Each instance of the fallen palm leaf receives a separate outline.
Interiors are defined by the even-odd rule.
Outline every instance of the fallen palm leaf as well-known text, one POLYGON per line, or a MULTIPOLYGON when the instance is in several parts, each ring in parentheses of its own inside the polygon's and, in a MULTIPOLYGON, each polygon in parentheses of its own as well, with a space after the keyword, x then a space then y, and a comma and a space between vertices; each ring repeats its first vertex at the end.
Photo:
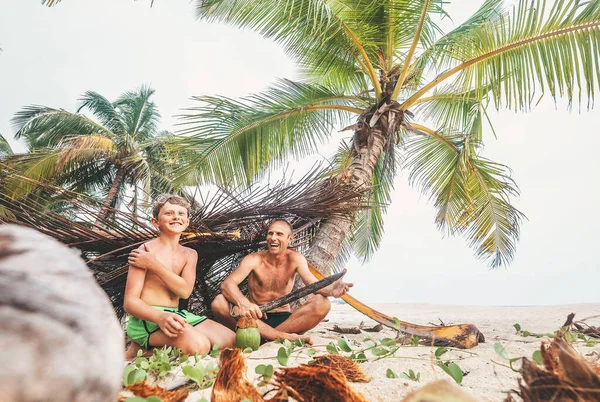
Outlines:
POLYGON ((256 387, 245 378, 246 368, 245 359, 240 349, 234 349, 224 349, 220 354, 220 369, 215 379, 211 396, 211 401, 216 402, 239 402, 243 400, 248 400, 252 402, 264 402, 256 387))
POLYGON ((290 397, 299 402, 367 402, 363 395, 352 389, 343 375, 336 371, 326 367, 310 365, 302 365, 297 367, 280 369, 275 372, 272 384, 276 387, 269 392, 276 391, 275 395, 266 401, 273 402, 279 402, 288 401, 290 397))
MULTIPOLYGON (((413 324, 399 320, 395 321, 393 318, 371 308, 348 294, 341 297, 346 302, 360 312, 372 319, 384 325, 406 334, 430 341, 434 346, 447 346, 468 349, 478 345, 479 342, 485 342, 485 337, 474 324, 464 324, 448 326, 425 326, 413 324)), ((313 265, 309 263, 309 267, 312 273, 319 279, 324 277, 313 265)))
POLYGON ((344 376, 347 381, 365 383, 371 380, 364 372, 356 362, 342 355, 338 355, 328 354, 329 355, 318 356, 313 359, 312 365, 323 367, 337 372, 344 376))
MULTIPOLYGON (((145 398, 152 396, 156 396, 160 398, 162 402, 183 402, 189 394, 189 389, 185 388, 173 391, 169 391, 158 386, 152 385, 144 381, 126 386, 125 391, 130 391, 133 395, 145 398)), ((129 397, 121 395, 119 398, 119 402, 124 402, 129 397)))

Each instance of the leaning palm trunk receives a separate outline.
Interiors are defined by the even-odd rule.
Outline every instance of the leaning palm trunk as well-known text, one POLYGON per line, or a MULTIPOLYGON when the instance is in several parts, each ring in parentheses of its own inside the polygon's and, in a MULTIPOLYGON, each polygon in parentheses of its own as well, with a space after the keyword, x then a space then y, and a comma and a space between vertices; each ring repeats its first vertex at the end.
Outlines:
POLYGON ((100 211, 96 220, 96 224, 98 224, 106 219, 107 215, 120 187, 124 179, 126 174, 126 170, 124 168, 120 167, 117 172, 113 183, 106 198, 103 203, 100 211))

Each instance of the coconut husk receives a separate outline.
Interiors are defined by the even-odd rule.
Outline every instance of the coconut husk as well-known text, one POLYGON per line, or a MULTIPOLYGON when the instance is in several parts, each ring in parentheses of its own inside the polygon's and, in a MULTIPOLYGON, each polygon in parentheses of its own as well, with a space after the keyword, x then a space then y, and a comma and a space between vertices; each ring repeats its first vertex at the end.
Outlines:
POLYGON ((237 321, 236 326, 236 330, 239 328, 251 328, 249 327, 257 328, 258 326, 256 320, 250 317, 242 317, 237 321))
POLYGON ((447 380, 437 380, 439 381, 432 382, 410 393, 403 398, 401 402, 479 402, 479 399, 467 393, 457 385, 447 380))
POLYGON ((272 383, 275 387, 275 395, 266 401, 277 402, 288 401, 290 397, 299 402, 367 402, 363 395, 351 388, 344 376, 335 370, 321 366, 309 365, 302 365, 297 367, 280 369, 275 372, 272 383))
POLYGON ((344 376, 347 381, 354 382, 360 382, 365 383, 371 380, 362 370, 356 362, 344 356, 328 354, 326 355, 315 357, 312 365, 324 367, 335 371, 344 376))
MULTIPOLYGON (((157 396, 164 402, 183 402, 188 396, 190 392, 188 388, 182 388, 178 390, 170 391, 167 390, 158 386, 152 385, 145 381, 144 381, 126 386, 125 390, 130 392, 137 396, 145 398, 152 396, 157 396)), ((119 402, 123 402, 130 396, 123 396, 122 394, 119 398, 119 402)))
POLYGON ((600 401, 600 368, 597 364, 593 364, 582 356, 563 338, 564 334, 560 330, 557 336, 552 342, 542 342, 541 351, 544 367, 540 367, 528 359, 524 358, 521 370, 522 378, 519 383, 520 390, 518 393, 525 402, 548 402, 552 401, 571 402, 595 402, 600 401))
POLYGON ((255 402, 264 402, 264 400, 252 383, 245 378, 246 368, 245 359, 240 349, 225 349, 220 352, 220 369, 216 377, 211 396, 211 401, 216 402, 239 402, 245 399, 255 402))

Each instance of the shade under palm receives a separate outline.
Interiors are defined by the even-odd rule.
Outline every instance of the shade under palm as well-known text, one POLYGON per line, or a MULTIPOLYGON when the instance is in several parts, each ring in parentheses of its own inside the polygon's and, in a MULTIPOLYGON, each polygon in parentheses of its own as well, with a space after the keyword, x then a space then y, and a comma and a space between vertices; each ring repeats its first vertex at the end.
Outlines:
MULTIPOLYGON (((191 174, 201 174, 206 182, 249 182, 265 169, 279 166, 290 156, 301 157, 312 153, 340 127, 355 131, 350 141, 341 141, 332 178, 360 191, 377 204, 387 205, 397 168, 407 169, 410 181, 434 200, 437 226, 452 234, 463 234, 475 249, 477 257, 490 258, 493 267, 508 263, 513 257, 523 215, 510 204, 510 197, 518 192, 505 166, 481 157, 483 124, 489 107, 529 111, 542 93, 581 100, 582 94, 591 100, 600 75, 600 1, 557 1, 549 8, 544 1, 520 1, 506 12, 502 1, 487 0, 475 14, 454 30, 443 34, 431 16, 444 13, 442 0, 319 0, 287 1, 197 0, 200 20, 223 23, 254 31, 279 43, 301 68, 303 81, 281 80, 266 91, 237 100, 214 96, 198 96, 201 105, 190 109, 185 116, 187 127, 173 152, 194 151, 194 155, 176 171, 182 181, 191 174)), ((306 257, 323 271, 328 271, 341 251, 350 245, 359 256, 368 257, 377 247, 383 232, 383 206, 358 213, 353 220, 333 216, 322 226, 306 257)))
POLYGON ((51 182, 75 191, 99 195, 103 201, 97 217, 98 222, 103 221, 110 207, 116 207, 127 195, 132 197, 133 208, 140 203, 139 197, 174 190, 168 175, 172 167, 163 158, 163 143, 170 135, 165 132, 159 132, 157 127, 160 116, 151 98, 155 91, 143 86, 137 90, 127 92, 112 103, 96 92, 88 91, 82 96, 76 113, 42 106, 27 106, 15 115, 13 122, 17 130, 15 137, 25 140, 29 153, 14 155, 7 160, 8 165, 25 176, 36 180, 31 182, 15 179, 7 180, 8 193, 17 198, 35 189, 35 181, 51 182), (91 112, 93 118, 80 113, 83 109, 91 112))

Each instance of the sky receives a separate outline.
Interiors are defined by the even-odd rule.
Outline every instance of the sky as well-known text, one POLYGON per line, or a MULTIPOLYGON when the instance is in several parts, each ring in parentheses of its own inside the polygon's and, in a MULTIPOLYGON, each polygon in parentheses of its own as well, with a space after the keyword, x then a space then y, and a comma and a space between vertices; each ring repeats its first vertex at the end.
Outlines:
MULTIPOLYGON (((386 218, 385 235, 380 249, 369 263, 349 260, 346 279, 355 283, 352 294, 363 301, 371 303, 427 303, 465 305, 543 305, 599 302, 600 264, 598 257, 600 191, 597 176, 600 171, 600 116, 597 109, 569 112, 565 101, 554 102, 547 96, 531 113, 491 112, 497 138, 488 129, 484 131, 485 157, 509 166, 522 194, 512 203, 528 217, 523 223, 515 259, 508 267, 490 270, 486 261, 477 260, 466 239, 444 236, 434 225, 435 211, 427 197, 408 185, 406 173, 398 176, 386 218)), ((161 129, 177 131, 177 116, 183 108, 193 106, 192 96, 218 94, 235 98, 264 89, 277 78, 298 78, 297 69, 277 45, 251 32, 198 21, 195 17, 194 4, 184 0, 156 0, 150 9, 150 0, 64 0, 54 8, 46 8, 37 0, 0 0, 0 131, 18 152, 23 146, 14 141, 10 120, 24 105, 37 104, 74 111, 80 94, 93 89, 109 99, 147 83, 157 90, 154 99, 162 115, 161 129)), ((459 24, 478 8, 482 0, 462 0, 449 3, 446 8, 452 19, 442 22, 447 29, 459 24)), ((342 134, 334 133, 331 144, 324 144, 320 153, 309 161, 320 160, 334 149, 342 134)))

